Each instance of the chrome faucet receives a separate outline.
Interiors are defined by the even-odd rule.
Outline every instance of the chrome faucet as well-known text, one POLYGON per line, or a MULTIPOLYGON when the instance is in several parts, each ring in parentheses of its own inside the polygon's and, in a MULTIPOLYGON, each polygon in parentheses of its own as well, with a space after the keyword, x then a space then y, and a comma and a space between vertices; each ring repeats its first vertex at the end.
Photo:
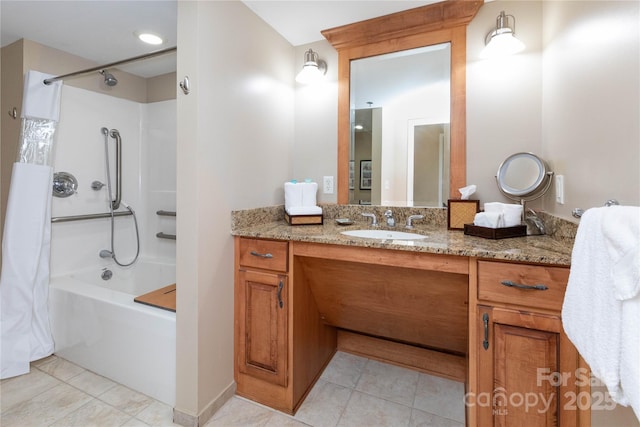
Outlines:
POLYGON ((384 214, 384 215, 386 218, 387 226, 391 227, 395 227, 395 220, 393 216, 393 214, 391 210, 386 210, 384 214))
POLYGON ((527 235, 544 235, 546 231, 543 221, 537 215, 532 209, 528 209, 529 213, 525 214, 525 222, 527 229, 527 235))
POLYGON ((414 220, 419 220, 424 218, 424 215, 410 215, 407 219, 405 228, 408 229, 412 229, 414 228, 413 223, 414 220))
POLYGON ((373 227, 377 227, 378 225, 377 219, 374 213, 362 213, 361 215, 365 217, 371 218, 371 223, 369 224, 373 227))

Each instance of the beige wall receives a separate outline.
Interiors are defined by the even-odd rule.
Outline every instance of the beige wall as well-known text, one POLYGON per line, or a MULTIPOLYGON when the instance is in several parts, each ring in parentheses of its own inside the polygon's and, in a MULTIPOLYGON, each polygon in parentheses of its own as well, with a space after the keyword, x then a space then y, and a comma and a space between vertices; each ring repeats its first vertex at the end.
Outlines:
POLYGON ((233 281, 234 277, 233 240, 230 234, 230 214, 231 210, 281 204, 283 200, 283 183, 292 176, 294 121, 293 105, 294 50, 285 40, 240 2, 209 2, 181 1, 178 5, 178 40, 180 48, 178 55, 178 79, 189 76, 192 89, 190 95, 178 94, 177 223, 177 282, 180 289, 177 296, 177 367, 176 412, 206 419, 210 408, 224 400, 223 393, 233 387, 233 281))
POLYGON ((334 185, 337 185, 337 70, 338 54, 327 41, 320 41, 295 48, 295 64, 294 69, 296 74, 301 70, 304 58, 304 52, 310 48, 318 54, 319 58, 326 61, 328 65, 325 84, 304 86, 296 83, 295 100, 295 143, 293 147, 293 178, 309 178, 319 183, 318 201, 326 203, 337 203, 337 193, 324 195, 321 189, 323 176, 334 176, 334 185))
POLYGON ((12 166, 16 159, 20 129, 20 114, 22 106, 23 66, 23 44, 21 40, 1 49, 1 53, 0 102, 0 128, 0 235, 2 235, 6 210, 6 202, 8 197, 10 180, 12 172, 12 166), (16 108, 18 118, 14 119, 5 113, 16 108))
POLYGON ((616 199, 623 204, 640 206, 640 3, 636 1, 609 1, 575 2, 552 1, 544 3, 543 16, 544 20, 543 117, 543 153, 550 161, 553 171, 565 176, 565 205, 556 204, 552 194, 545 201, 545 210, 564 217, 571 217, 571 210, 576 207, 585 208, 602 206, 607 199, 616 199))

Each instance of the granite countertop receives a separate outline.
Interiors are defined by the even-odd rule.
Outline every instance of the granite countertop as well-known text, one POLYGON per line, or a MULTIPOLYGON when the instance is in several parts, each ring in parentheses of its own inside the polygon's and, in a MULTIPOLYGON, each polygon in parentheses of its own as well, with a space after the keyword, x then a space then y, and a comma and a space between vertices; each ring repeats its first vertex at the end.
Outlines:
POLYGON ((358 219, 351 225, 338 225, 333 218, 327 218, 325 214, 324 225, 304 225, 290 226, 284 220, 265 217, 257 218, 253 221, 232 227, 232 235, 246 237, 329 244, 419 252, 473 257, 565 266, 570 266, 573 239, 555 238, 547 235, 510 238, 496 240, 466 235, 460 230, 448 230, 446 225, 438 221, 430 221, 425 224, 415 223, 415 228, 407 231, 404 227, 404 222, 399 222, 395 229, 380 225, 377 229, 385 230, 404 231, 425 235, 426 239, 410 240, 384 240, 346 236, 340 233, 341 231, 373 228, 365 221, 358 219))

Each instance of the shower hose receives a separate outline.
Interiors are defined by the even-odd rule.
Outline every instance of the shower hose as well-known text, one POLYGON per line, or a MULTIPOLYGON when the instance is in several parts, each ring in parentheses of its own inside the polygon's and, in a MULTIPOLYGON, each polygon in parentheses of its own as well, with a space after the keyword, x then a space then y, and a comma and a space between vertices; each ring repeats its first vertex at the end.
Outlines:
MULTIPOLYGON (((103 132, 105 136, 105 157, 107 181, 107 189, 109 201, 110 223, 110 233, 111 257, 118 266, 125 267, 130 266, 136 262, 138 258, 140 250, 140 242, 138 225, 136 215, 133 209, 123 201, 121 202, 129 211, 133 217, 135 227, 137 247, 135 256, 131 262, 127 263, 121 263, 117 258, 114 245, 114 238, 115 232, 114 227, 115 219, 111 184, 110 171, 109 152, 108 145, 110 132, 103 132)), ((111 132, 113 138, 113 129, 111 132)))

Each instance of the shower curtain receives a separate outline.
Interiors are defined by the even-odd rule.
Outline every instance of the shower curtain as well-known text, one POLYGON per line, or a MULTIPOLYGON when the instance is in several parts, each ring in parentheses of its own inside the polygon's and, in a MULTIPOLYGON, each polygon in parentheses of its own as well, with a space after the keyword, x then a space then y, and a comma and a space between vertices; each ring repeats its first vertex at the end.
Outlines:
POLYGON ((51 355, 53 351, 53 341, 50 329, 48 312, 49 266, 51 227, 52 164, 54 136, 59 116, 62 83, 58 81, 46 86, 42 81, 53 76, 35 71, 29 71, 25 76, 18 157, 13 166, 2 244, 2 269, 0 279, 0 378, 6 378, 28 373, 30 362, 51 355))

